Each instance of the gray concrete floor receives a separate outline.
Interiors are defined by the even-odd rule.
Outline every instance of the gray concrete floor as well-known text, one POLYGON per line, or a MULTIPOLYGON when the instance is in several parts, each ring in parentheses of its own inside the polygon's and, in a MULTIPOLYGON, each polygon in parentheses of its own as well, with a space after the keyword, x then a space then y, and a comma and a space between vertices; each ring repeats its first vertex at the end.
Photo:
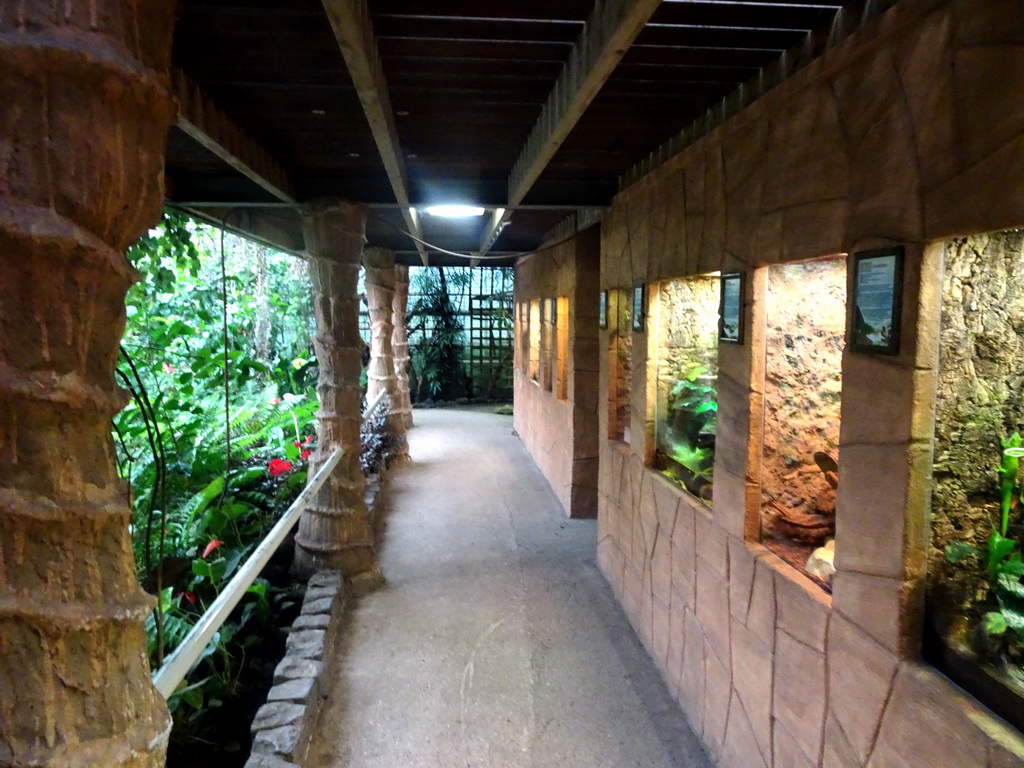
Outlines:
POLYGON ((706 758, 594 563, 596 527, 593 521, 567 521, 553 494, 512 430, 512 419, 473 409, 415 411, 417 425, 410 434, 411 461, 389 473, 385 502, 388 521, 380 555, 387 585, 355 604, 342 644, 342 673, 331 685, 305 766, 329 768, 459 766, 606 767, 709 766, 706 758))

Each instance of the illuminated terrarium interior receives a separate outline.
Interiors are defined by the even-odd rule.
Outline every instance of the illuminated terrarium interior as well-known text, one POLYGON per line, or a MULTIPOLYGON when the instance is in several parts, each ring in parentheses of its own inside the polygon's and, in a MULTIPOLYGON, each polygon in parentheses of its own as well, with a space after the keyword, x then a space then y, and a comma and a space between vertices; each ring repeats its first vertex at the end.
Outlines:
POLYGON ((766 268, 764 396, 760 521, 763 543, 790 564, 814 578, 824 587, 830 587, 834 542, 839 453, 841 370, 846 321, 846 263, 842 257, 766 268))
POLYGON ((950 675, 1019 727, 1024 727, 1024 591, 1021 548, 1024 536, 1020 478, 1021 434, 1024 430, 1024 233, 1020 230, 966 238, 947 243, 945 248, 932 500, 932 544, 928 574, 929 642, 940 647, 938 661, 950 675))
POLYGON ((656 335, 657 396, 656 407, 656 443, 655 466, 665 475, 701 499, 711 501, 717 407, 717 346, 719 306, 719 280, 715 275, 660 283, 654 294, 658 303, 656 335))
POLYGON ((630 443, 630 434, 632 365, 632 315, 629 308, 628 297, 626 290, 617 289, 608 291, 607 323, 608 327, 608 412, 609 438, 630 443))

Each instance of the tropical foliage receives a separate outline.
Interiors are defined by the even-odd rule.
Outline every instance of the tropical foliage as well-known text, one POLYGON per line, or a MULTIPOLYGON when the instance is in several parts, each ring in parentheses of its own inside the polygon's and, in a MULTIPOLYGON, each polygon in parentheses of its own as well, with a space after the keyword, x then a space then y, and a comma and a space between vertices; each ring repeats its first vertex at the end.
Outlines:
MULTIPOLYGON (((128 317, 117 374, 132 400, 113 422, 119 469, 133 491, 133 540, 141 584, 159 598, 148 625, 151 659, 155 668, 172 651, 273 524, 282 509, 305 485, 307 460, 315 446, 314 428, 316 365, 311 348, 311 293, 303 262, 200 225, 178 214, 166 213, 161 226, 139 242, 128 255, 143 277, 127 297, 128 317)), ((241 747, 222 735, 214 738, 205 720, 211 711, 245 695, 245 661, 283 640, 280 613, 296 606, 298 593, 260 579, 251 588, 198 667, 170 701, 177 740, 211 740, 222 748, 241 747)))

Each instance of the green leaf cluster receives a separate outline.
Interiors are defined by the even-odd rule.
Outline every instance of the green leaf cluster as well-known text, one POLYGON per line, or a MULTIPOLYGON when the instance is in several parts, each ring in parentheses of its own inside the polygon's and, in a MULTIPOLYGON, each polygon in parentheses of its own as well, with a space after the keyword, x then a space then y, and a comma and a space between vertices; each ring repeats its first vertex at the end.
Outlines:
POLYGON ((1000 482, 1000 516, 988 538, 986 551, 982 551, 966 542, 951 542, 945 549, 946 560, 956 564, 968 558, 976 558, 983 567, 989 586, 989 590, 998 608, 985 614, 985 630, 990 635, 1002 635, 1012 630, 1020 643, 1024 643, 1024 584, 1021 580, 1024 575, 1024 562, 1018 543, 1008 536, 1011 513, 1023 490, 1018 481, 1020 457, 1024 457, 1021 435, 1016 433, 1001 440, 1001 458, 997 469, 1000 482))

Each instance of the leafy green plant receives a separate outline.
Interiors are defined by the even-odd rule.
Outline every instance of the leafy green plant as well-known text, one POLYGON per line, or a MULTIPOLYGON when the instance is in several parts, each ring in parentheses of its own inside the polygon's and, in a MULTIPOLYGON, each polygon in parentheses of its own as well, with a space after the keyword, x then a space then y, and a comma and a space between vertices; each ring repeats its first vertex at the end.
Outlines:
MULTIPOLYGON (((677 472, 666 470, 667 475, 689 487, 695 479, 707 484, 711 482, 714 451, 713 443, 716 426, 718 406, 715 387, 709 385, 710 371, 700 363, 690 363, 668 393, 668 412, 663 451, 664 455, 693 475, 690 484, 687 477, 677 477, 677 472)), ((690 488, 695 492, 699 491, 699 486, 690 488)))
POLYGON ((946 559, 953 564, 970 557, 977 558, 983 566, 991 594, 999 609, 985 613, 984 623, 988 635, 1004 635, 1010 629, 1016 634, 1020 642, 1024 643, 1024 584, 1020 581, 1024 573, 1024 562, 1016 541, 1008 537, 1011 512, 1023 490, 1018 484, 1019 462, 1024 453, 1021 436, 1015 432, 1011 437, 1001 439, 1001 460, 998 469, 1000 484, 1000 516, 987 541, 987 549, 982 551, 966 542, 952 542, 945 549, 946 559))

